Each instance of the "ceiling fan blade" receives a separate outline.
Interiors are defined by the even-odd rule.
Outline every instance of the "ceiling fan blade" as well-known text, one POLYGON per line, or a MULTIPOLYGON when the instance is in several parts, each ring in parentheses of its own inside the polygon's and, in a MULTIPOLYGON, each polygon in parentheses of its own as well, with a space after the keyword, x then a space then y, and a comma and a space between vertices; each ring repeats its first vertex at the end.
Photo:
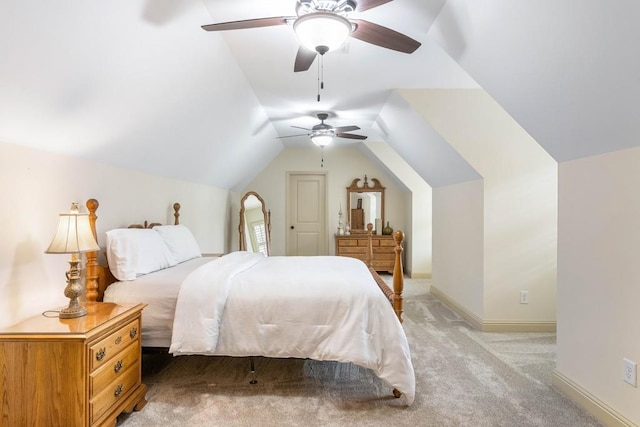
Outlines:
POLYGON ((417 48, 421 46, 421 43, 403 34, 377 24, 365 20, 353 19, 351 21, 356 24, 356 29, 352 32, 351 36, 357 39, 379 46, 384 47, 389 49, 406 53, 413 53, 417 48))
POLYGON ((298 126, 295 126, 291 125, 292 128, 302 129, 305 130, 310 131, 311 129, 298 126))
POLYGON ((297 53, 294 65, 294 72, 299 72, 308 70, 315 59, 317 55, 317 52, 306 48, 302 46, 300 46, 297 53))
POLYGON ((392 1, 394 0, 359 0, 357 3, 356 11, 359 12, 374 8, 392 1))
POLYGON ((283 136, 278 136, 277 139, 280 139, 294 137, 306 136, 310 135, 306 133, 304 134, 299 134, 283 136))
POLYGON ((336 136, 339 137, 349 139, 363 140, 367 138, 367 136, 354 134, 344 133, 336 133, 336 136))
POLYGON ((286 25, 288 20, 295 19, 295 17, 273 17, 269 18, 262 18, 246 20, 234 21, 212 24, 202 25, 202 28, 207 31, 220 31, 242 29, 266 27, 281 25, 286 25))
POLYGON ((347 132, 361 129, 357 126, 351 125, 353 126, 348 126, 334 127, 334 130, 337 132, 335 133, 347 132))

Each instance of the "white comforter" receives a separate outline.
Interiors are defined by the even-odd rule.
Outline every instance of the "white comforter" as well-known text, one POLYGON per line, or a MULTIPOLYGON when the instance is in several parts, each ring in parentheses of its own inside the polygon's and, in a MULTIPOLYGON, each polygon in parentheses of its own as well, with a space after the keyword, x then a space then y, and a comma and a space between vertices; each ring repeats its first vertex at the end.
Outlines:
POLYGON ((202 266, 190 274, 181 285, 177 302, 170 352, 175 355, 192 354, 309 358, 353 363, 373 370, 375 374, 402 393, 408 406, 413 402, 415 393, 415 377, 406 336, 388 301, 377 285, 363 262, 345 257, 269 257, 247 252, 234 252, 202 266))

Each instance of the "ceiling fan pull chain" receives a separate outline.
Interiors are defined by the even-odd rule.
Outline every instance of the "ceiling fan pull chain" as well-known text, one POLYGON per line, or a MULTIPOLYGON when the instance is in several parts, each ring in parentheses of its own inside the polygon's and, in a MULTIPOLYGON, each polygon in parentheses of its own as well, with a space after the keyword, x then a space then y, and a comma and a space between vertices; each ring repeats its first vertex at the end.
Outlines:
POLYGON ((321 69, 320 73, 321 83, 320 89, 323 90, 324 88, 324 55, 320 55, 320 61, 319 61, 321 69))
POLYGON ((320 102, 320 63, 322 56, 320 56, 320 60, 318 61, 317 70, 317 102, 320 102))
POLYGON ((321 146, 321 168, 323 168, 324 158, 323 146, 322 148, 321 146))
POLYGON ((317 72, 318 78, 317 76, 318 82, 318 88, 317 101, 320 102, 320 91, 324 89, 324 64, 323 60, 324 56, 322 53, 319 55, 318 66, 317 64, 318 69, 317 72))

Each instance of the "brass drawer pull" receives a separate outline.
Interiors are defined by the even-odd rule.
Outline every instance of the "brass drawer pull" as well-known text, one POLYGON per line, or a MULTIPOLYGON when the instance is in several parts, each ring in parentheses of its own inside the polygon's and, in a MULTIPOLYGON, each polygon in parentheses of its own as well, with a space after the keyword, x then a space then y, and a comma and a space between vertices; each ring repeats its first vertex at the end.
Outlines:
POLYGON ((124 390, 123 384, 118 384, 115 389, 114 391, 114 395, 115 397, 119 397, 122 393, 124 390))
POLYGON ((106 348, 100 348, 96 354, 96 360, 99 361, 100 361, 105 357, 106 353, 106 348))
POLYGON ((120 336, 118 336, 115 341, 116 346, 117 345, 121 343, 122 341, 122 337, 120 336))
POLYGON ((118 360, 114 366, 114 372, 118 373, 123 367, 123 363, 122 360, 118 360))
POLYGON ((131 329, 130 334, 129 334, 132 339, 136 337, 138 332, 138 328, 136 327, 135 327, 131 329))

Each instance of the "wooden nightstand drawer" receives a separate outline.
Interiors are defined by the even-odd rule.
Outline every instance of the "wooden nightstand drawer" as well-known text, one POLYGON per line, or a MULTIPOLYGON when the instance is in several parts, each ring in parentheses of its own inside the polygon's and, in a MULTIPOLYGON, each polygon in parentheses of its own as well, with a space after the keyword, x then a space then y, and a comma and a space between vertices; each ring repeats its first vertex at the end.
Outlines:
POLYGON ((141 313, 146 304, 87 303, 87 316, 65 319, 35 316, 8 328, 0 332, 0 426, 114 426, 119 413, 132 410, 140 410, 146 403, 145 396, 147 388, 141 381, 140 331, 141 313), (96 355, 104 347, 104 356, 96 362, 96 355), (115 372, 116 365, 122 358, 122 367, 119 372, 115 372))
POLYGON ((140 325, 139 320, 136 319, 116 331, 90 347, 90 371, 93 371, 104 364, 132 342, 138 340, 140 333, 140 325))
POLYGON ((134 390, 136 386, 140 384, 140 374, 138 364, 134 364, 119 378, 107 385, 100 393, 90 400, 90 404, 91 424, 96 421, 109 409, 118 401, 125 398, 134 390))
POLYGON ((104 364, 90 375, 90 399, 102 392, 109 383, 113 382, 116 378, 120 377, 132 366, 139 366, 140 349, 137 343, 133 343, 122 352, 113 357, 109 362, 104 364))

